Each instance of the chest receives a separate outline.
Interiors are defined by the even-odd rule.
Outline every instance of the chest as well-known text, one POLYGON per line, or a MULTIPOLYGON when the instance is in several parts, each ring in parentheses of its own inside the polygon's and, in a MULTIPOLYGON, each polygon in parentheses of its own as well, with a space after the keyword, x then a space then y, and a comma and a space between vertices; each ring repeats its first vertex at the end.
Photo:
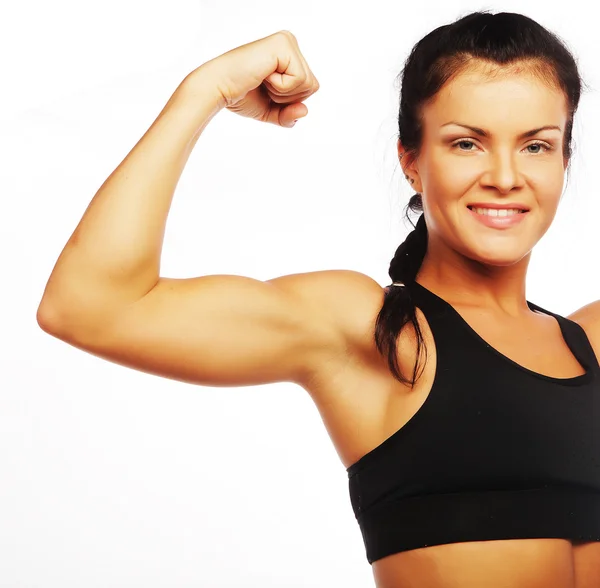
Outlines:
MULTIPOLYGON (((417 316, 427 354, 423 352, 417 365, 416 333, 411 323, 406 324, 398 338, 398 364, 405 377, 412 378, 416 364, 419 376, 414 386, 403 385, 391 376, 386 358, 382 357, 373 344, 328 364, 313 383, 319 394, 313 395, 323 421, 344 466, 348 467, 406 425, 419 411, 427 400, 436 376, 437 362, 437 351, 435 339, 423 313, 417 308, 417 316)), ((459 310, 475 336, 508 366, 512 364, 543 375, 556 378, 569 378, 582 375, 585 371, 565 341, 559 324, 553 317, 537 315, 529 323, 492 321, 489 316, 459 310)))
POLYGON ((494 353, 532 372, 555 378, 569 378, 581 375, 586 371, 572 352, 564 338, 559 322, 552 316, 537 313, 532 315, 526 322, 520 319, 516 320, 498 319, 480 311, 456 310, 464 320, 465 327, 481 344, 486 346, 494 353))

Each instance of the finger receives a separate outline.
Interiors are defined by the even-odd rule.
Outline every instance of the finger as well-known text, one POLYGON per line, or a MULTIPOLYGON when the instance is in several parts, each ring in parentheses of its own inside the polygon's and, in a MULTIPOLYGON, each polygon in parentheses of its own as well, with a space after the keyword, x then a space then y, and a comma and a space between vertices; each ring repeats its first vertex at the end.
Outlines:
POLYGON ((303 70, 298 73, 292 73, 288 70, 284 71, 276 71, 266 77, 262 82, 270 88, 272 88, 274 93, 283 96, 287 96, 306 90, 306 85, 307 77, 303 70))
POLYGON ((312 90, 307 90, 298 94, 287 96, 283 96, 276 94, 272 92, 267 88, 267 93, 272 101, 276 103, 283 104, 290 104, 301 101, 311 96, 315 92, 312 90))

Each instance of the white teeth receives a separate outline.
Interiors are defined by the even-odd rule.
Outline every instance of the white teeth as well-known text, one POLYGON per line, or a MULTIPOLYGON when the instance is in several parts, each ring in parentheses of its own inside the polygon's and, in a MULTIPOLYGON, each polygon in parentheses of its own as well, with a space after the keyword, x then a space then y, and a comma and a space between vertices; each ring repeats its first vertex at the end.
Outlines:
POLYGON ((504 217, 522 213, 521 209, 495 209, 475 208, 471 208, 479 214, 482 214, 490 216, 499 217, 504 217))

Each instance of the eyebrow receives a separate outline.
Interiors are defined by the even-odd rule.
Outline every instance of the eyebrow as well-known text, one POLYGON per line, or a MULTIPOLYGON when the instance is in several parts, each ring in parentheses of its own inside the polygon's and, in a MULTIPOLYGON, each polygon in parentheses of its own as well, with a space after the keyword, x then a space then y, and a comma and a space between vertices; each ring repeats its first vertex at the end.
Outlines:
MULTIPOLYGON (((546 125, 539 128, 532 129, 521 134, 517 137, 520 139, 531 137, 544 130, 557 130, 562 131, 561 127, 554 125, 546 125)), ((488 137, 492 134, 489 131, 476 127, 453 121, 444 124, 442 127, 447 126, 453 124, 464 127, 470 129, 474 133, 483 137, 488 137)))

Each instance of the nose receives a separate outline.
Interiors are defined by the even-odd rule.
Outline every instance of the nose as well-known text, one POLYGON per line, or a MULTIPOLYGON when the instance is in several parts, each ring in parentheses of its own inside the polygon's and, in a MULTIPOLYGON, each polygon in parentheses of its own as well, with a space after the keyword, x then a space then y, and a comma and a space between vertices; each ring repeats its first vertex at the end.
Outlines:
POLYGON ((506 193, 523 184, 523 179, 514 154, 504 151, 495 153, 490 155, 488 168, 482 178, 482 182, 486 185, 496 188, 501 192, 506 193))

